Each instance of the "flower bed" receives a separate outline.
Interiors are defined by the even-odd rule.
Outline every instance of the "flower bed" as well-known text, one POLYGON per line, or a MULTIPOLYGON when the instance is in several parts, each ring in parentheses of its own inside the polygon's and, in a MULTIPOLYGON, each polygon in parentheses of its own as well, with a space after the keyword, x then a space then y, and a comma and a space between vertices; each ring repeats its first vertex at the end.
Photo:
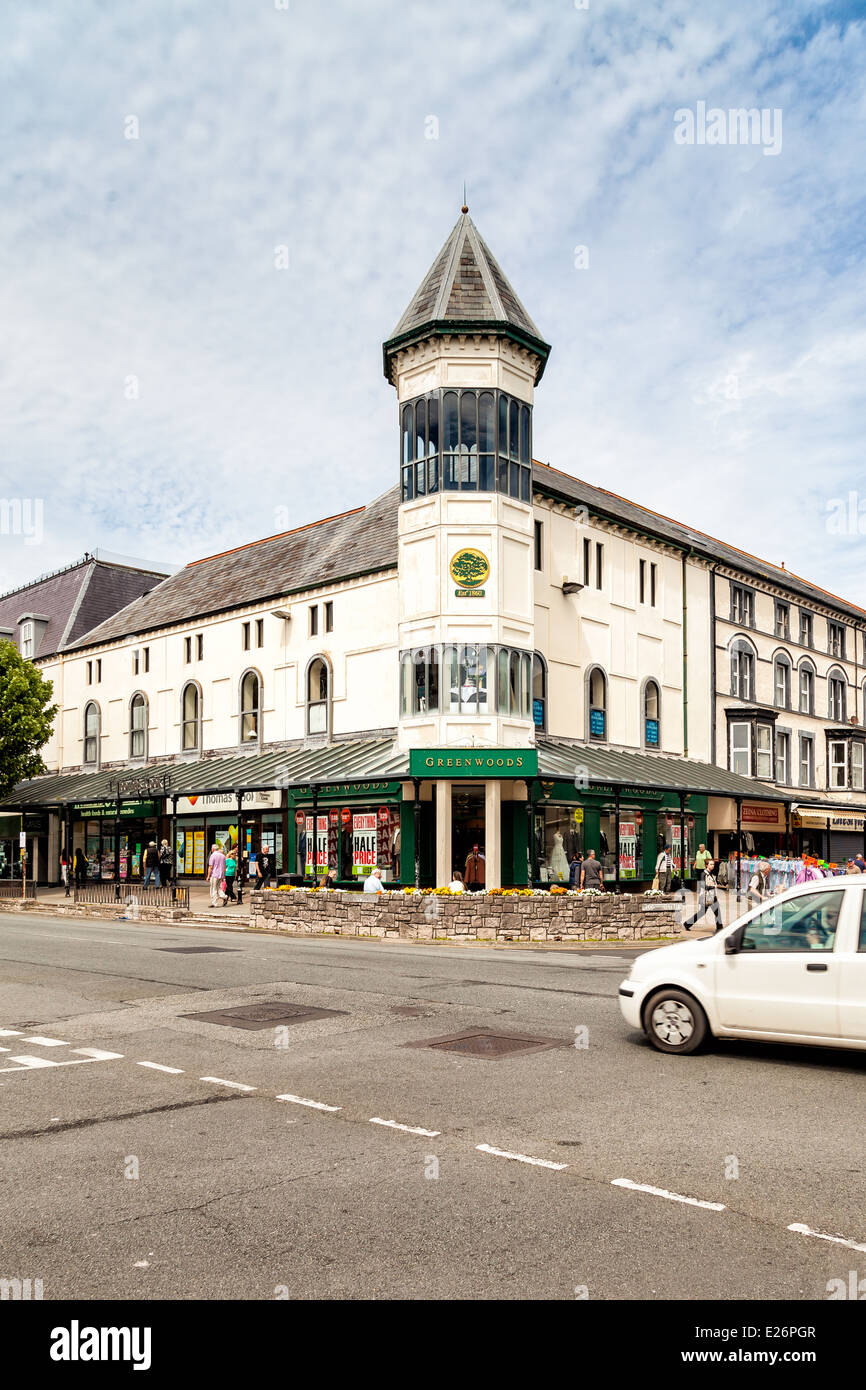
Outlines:
POLYGON ((676 936, 679 899, 672 895, 654 895, 650 902, 641 895, 567 891, 556 895, 544 890, 519 889, 453 894, 448 889, 391 891, 373 896, 337 890, 301 888, 254 890, 250 899, 250 925, 259 929, 298 935, 339 935, 416 940, 573 941, 635 940, 676 936))

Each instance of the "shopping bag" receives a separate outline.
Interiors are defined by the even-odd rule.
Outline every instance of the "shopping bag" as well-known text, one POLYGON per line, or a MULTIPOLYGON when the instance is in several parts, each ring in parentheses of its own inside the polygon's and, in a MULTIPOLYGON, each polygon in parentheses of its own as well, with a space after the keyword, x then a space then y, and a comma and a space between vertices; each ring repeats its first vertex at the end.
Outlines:
POLYGON ((660 874, 656 873, 653 879, 652 884, 652 889, 657 891, 659 888, 659 875, 660 874))

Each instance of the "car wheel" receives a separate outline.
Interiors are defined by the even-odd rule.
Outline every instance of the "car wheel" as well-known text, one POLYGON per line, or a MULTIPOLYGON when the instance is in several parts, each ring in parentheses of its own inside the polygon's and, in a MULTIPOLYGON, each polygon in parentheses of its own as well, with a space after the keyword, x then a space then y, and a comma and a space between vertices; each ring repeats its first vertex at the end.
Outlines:
POLYGON ((709 1030, 706 1015, 701 1007, 692 996, 683 991, 670 987, 658 991, 649 999, 644 1012, 644 1025, 649 1039, 658 1050, 668 1053, 691 1054, 703 1044, 709 1030))

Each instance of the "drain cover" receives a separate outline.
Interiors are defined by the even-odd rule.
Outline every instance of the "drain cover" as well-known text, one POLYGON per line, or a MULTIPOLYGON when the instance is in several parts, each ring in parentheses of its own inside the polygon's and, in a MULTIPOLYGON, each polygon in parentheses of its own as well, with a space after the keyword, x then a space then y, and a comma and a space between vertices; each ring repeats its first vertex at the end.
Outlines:
POLYGON ((281 1024, 290 1024, 328 1017, 346 1015, 344 1011, 294 1004, 284 1001, 267 1001, 225 1009, 181 1015, 186 1018, 250 1030, 259 1030, 281 1024))
POLYGON ((190 947, 172 947, 154 948, 160 951, 167 953, 189 954, 204 953, 225 953, 239 950, 239 948, 221 948, 210 946, 194 946, 190 947))
POLYGON ((567 1046, 562 1040, 549 1038, 498 1032, 489 1029, 475 1028, 451 1035, 405 1044, 408 1047, 423 1047, 438 1050, 455 1052, 488 1060, 496 1060, 525 1053, 567 1046))

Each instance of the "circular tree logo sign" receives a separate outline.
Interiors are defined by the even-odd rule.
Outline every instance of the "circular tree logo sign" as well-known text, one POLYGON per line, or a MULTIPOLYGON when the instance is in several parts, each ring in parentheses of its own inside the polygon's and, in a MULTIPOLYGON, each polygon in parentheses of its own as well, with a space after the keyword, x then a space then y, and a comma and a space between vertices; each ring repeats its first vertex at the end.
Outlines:
POLYGON ((459 585, 461 590, 477 591, 490 575, 490 565, 486 556, 477 549, 465 548, 456 553, 450 563, 450 574, 453 581, 459 585))

